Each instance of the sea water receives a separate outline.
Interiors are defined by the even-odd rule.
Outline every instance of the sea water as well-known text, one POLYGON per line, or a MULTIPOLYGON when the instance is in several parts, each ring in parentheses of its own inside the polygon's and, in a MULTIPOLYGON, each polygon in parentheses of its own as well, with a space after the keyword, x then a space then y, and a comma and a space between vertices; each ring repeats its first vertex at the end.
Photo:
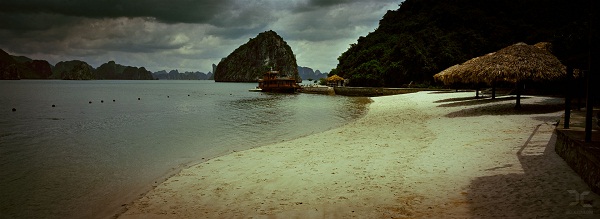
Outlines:
POLYGON ((366 108, 365 98, 304 94, 272 94, 248 92, 256 83, 216 83, 212 81, 102 81, 22 80, 18 81, 0 81, 0 218, 107 218, 123 209, 123 205, 135 199, 178 169, 224 154, 300 137, 340 126, 363 115, 366 108))

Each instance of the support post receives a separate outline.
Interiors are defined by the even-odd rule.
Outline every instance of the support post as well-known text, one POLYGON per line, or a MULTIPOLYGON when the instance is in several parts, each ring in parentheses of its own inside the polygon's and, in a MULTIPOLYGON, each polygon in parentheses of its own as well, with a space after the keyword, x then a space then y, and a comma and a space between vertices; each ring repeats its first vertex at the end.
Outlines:
MULTIPOLYGON (((589 17, 589 21, 588 44, 588 71, 586 75, 587 81, 587 86, 586 90, 587 94, 586 109, 586 117, 585 138, 585 142, 592 142, 592 128, 593 106, 594 106, 593 101, 593 90, 592 86, 593 82, 593 76, 591 67, 591 63, 592 57, 591 58, 592 36, 592 15, 590 11, 589 17)), ((593 1, 590 0, 590 7, 593 1)))
POLYGON ((565 81, 566 86, 565 87, 565 108, 564 125, 564 129, 568 129, 570 128, 570 124, 571 104, 572 95, 571 90, 572 86, 571 86, 573 74, 573 69, 571 66, 567 66, 567 73, 565 81))
POLYGON ((496 97, 496 81, 494 81, 496 80, 492 81, 492 95, 491 99, 495 99, 496 97))
POLYGON ((517 82, 516 93, 517 98, 516 101, 515 109, 521 109, 521 105, 520 101, 521 97, 522 84, 519 80, 519 82, 517 82))
POLYGON ((586 108, 585 129, 585 142, 591 142, 592 138, 592 128, 593 108, 592 87, 591 89, 592 81, 592 75, 590 71, 588 71, 586 75, 586 108))

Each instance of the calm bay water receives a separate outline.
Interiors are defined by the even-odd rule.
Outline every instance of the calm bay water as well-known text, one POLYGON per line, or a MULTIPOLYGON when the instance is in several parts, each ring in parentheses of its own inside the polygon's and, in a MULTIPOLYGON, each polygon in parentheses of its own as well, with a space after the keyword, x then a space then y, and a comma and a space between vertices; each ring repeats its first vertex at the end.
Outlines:
POLYGON ((126 204, 180 168, 237 150, 242 150, 280 141, 292 139, 337 127, 363 115, 366 108, 365 98, 303 94, 268 94, 247 92, 257 84, 251 83, 216 83, 212 81, 72 81, 50 80, 22 80, 18 81, 0 81, 0 198, 0 218, 104 218, 114 215, 126 204))

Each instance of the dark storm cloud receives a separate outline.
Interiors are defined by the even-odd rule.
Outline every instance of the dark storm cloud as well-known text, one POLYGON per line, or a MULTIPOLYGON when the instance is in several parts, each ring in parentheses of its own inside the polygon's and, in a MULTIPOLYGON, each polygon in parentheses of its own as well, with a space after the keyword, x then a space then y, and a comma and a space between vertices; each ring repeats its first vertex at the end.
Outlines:
POLYGON ((96 18, 141 17, 153 17, 162 22, 169 23, 209 23, 215 19, 215 15, 222 11, 227 11, 232 2, 228 0, 202 1, 186 0, 128 0, 124 1, 120 0, 4 0, 0 2, 0 12, 7 13, 27 13, 34 14, 38 13, 55 14, 70 16, 96 18))
POLYGON ((298 55, 298 63, 305 66, 318 67, 325 71, 335 66, 336 59, 349 45, 376 28, 378 22, 387 10, 396 9, 400 1, 396 0, 376 0, 372 1, 350 0, 294 0, 290 1, 268 0, 128 0, 0 0, 0 48, 12 54, 29 56, 32 58, 47 59, 51 62, 74 59, 89 60, 93 66, 112 60, 133 65, 157 68, 179 68, 197 70, 215 63, 239 46, 260 33, 269 30, 274 30, 286 40, 298 55))
POLYGON ((51 29, 63 26, 69 26, 79 22, 78 19, 58 14, 38 13, 23 13, 19 12, 13 13, 8 13, 0 12, 0 30, 9 30, 16 33, 21 33, 31 31, 42 31, 51 29))
MULTIPOLYGON (((297 5, 297 6, 294 11, 300 12, 318 10, 320 10, 324 8, 329 8, 335 6, 339 6, 357 4, 355 3, 363 4, 367 4, 374 5, 384 3, 394 2, 395 1, 385 0, 371 0, 367 1, 361 0, 309 0, 307 1, 306 1, 302 4, 297 5)), ((364 11, 364 13, 369 13, 369 11, 364 11)))
POLYGON ((0 29, 8 30, 17 33, 21 32, 47 30, 66 25, 72 25, 82 18, 100 19, 129 18, 152 18, 159 22, 170 24, 180 23, 199 24, 207 24, 223 30, 215 30, 215 34, 227 34, 223 37, 230 38, 244 36, 250 33, 256 34, 256 30, 266 26, 269 22, 274 20, 273 11, 280 10, 272 2, 264 1, 253 1, 207 0, 203 1, 191 0, 129 0, 125 1, 119 0, 85 0, 81 1, 67 0, 2 0, 0 4, 0 17, 3 21, 0 25, 0 29))

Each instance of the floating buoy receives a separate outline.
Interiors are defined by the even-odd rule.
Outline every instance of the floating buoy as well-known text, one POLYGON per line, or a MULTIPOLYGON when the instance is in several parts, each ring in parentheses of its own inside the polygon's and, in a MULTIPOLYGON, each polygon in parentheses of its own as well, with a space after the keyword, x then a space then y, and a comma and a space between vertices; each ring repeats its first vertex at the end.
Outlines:
POLYGON ((140 98, 137 99, 140 100, 140 98))
POLYGON ((16 108, 12 108, 12 111, 15 112, 16 110, 16 108))
POLYGON ((186 96, 191 96, 189 94, 186 96))
POLYGON ((114 102, 115 102, 114 98, 113 101, 114 102))
POLYGON ((105 101, 101 100, 101 104, 102 103, 105 101))
POLYGON ((89 101, 89 104, 93 103, 91 102, 93 101, 89 101))
POLYGON ((167 96, 167 98, 170 98, 170 96, 167 96))
POLYGON ((53 107, 55 107, 54 103, 52 106, 53 107))

